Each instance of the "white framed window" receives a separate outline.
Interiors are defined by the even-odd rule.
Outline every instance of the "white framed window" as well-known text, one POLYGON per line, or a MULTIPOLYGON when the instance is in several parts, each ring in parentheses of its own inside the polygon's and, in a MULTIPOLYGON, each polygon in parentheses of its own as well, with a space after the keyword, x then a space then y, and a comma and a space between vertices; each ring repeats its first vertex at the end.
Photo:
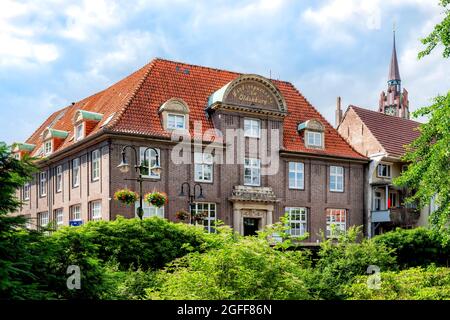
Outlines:
POLYGON ((25 200, 29 200, 30 198, 30 187, 31 187, 30 183, 25 183, 23 189, 23 199, 25 200))
POLYGON ((300 162, 289 162, 289 188, 292 189, 304 189, 304 163, 300 162))
POLYGON ((79 141, 79 140, 83 139, 84 135, 84 124, 83 122, 75 126, 75 141, 79 141))
POLYGON ((79 186, 80 178, 80 159, 78 158, 76 158, 72 160, 72 187, 77 187, 79 186))
POLYGON ((197 203, 193 203, 191 209, 191 213, 193 216, 198 215, 202 216, 202 224, 205 230, 209 233, 211 233, 216 232, 215 225, 217 218, 216 205, 217 204, 213 203, 195 202, 197 203))
POLYGON ((101 200, 96 200, 98 201, 91 201, 90 204, 90 220, 95 221, 102 220, 102 213, 101 204, 101 200))
POLYGON ((179 114, 169 114, 171 113, 167 114, 167 129, 186 129, 185 122, 185 115, 179 114))
POLYGON ((260 184, 260 175, 261 171, 260 166, 260 159, 252 158, 245 158, 244 163, 244 185, 257 186, 261 185, 260 184))
POLYGON ((63 174, 62 165, 60 165, 56 167, 56 187, 56 192, 61 192, 62 190, 62 184, 63 174))
POLYGON ((41 212, 37 214, 38 218, 38 226, 41 228, 46 227, 49 223, 49 213, 47 212, 41 212))
MULTIPOLYGON (((144 163, 144 153, 147 148, 148 147, 140 147, 140 165, 144 165, 144 168, 141 173, 142 173, 143 177, 154 178, 159 179, 161 174, 157 174, 152 170, 151 169, 149 173, 149 168, 148 164, 150 160, 150 168, 156 165, 156 154, 154 150, 153 149, 149 149, 147 150, 145 158, 146 158, 146 163, 144 163)), ((160 165, 161 165, 160 149, 156 148, 155 148, 158 153, 160 165)))
POLYGON ((51 154, 52 152, 52 140, 48 140, 44 142, 44 154, 47 155, 51 154))
MULTIPOLYGON (((162 218, 164 218, 164 206, 163 206, 159 208, 150 204, 145 201, 143 201, 143 208, 142 208, 144 212, 143 214, 143 218, 148 218, 156 216, 162 218)), ((135 217, 139 217, 138 216, 139 201, 135 201, 135 217)))
POLYGON ((194 165, 195 181, 200 182, 212 182, 213 180, 213 157, 211 154, 207 153, 194 153, 194 165))
POLYGON ((286 207, 285 212, 288 214, 289 224, 290 229, 287 231, 291 236, 296 237, 303 236, 307 231, 307 208, 301 207, 286 207))
POLYGON ((317 147, 322 147, 323 134, 322 132, 308 131, 306 133, 306 138, 307 144, 308 146, 317 147))
POLYGON ((100 176, 100 158, 101 160, 100 154, 100 150, 98 149, 91 152, 91 177, 92 181, 96 181, 99 180, 100 176))
POLYGON ((376 191, 375 193, 374 191, 374 210, 381 210, 381 192, 376 191))
POLYGON ((72 205, 70 208, 70 220, 81 220, 81 205, 79 204, 75 204, 77 205, 72 205))
POLYGON ((63 209, 61 208, 59 208, 54 210, 54 219, 58 227, 63 225, 63 209))
POLYGON ((391 165, 383 164, 379 164, 377 168, 377 171, 378 177, 389 178, 391 177, 391 165))
POLYGON ((40 197, 43 197, 47 195, 47 172, 43 171, 45 172, 40 172, 39 181, 39 193, 40 197))
POLYGON ((248 119, 244 119, 244 137, 260 138, 261 121, 258 119, 252 119, 246 118, 248 119))
POLYGON ((347 210, 345 209, 327 209, 326 216, 326 237, 328 238, 332 238, 336 237, 341 233, 346 231, 346 216, 347 210))
POLYGON ((344 190, 344 168, 340 166, 330 166, 330 191, 339 192, 343 192, 344 190))
POLYGON ((20 154, 18 151, 17 153, 14 153, 13 157, 15 158, 13 159, 20 160, 20 154))

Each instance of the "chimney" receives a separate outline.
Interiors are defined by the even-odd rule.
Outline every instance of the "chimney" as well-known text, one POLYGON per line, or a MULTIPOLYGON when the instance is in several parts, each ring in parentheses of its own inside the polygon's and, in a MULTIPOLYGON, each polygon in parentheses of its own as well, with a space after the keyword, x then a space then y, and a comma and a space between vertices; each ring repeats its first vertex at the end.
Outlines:
POLYGON ((336 129, 338 127, 342 120, 341 100, 341 99, 340 95, 339 97, 338 95, 337 100, 335 115, 335 125, 336 129))

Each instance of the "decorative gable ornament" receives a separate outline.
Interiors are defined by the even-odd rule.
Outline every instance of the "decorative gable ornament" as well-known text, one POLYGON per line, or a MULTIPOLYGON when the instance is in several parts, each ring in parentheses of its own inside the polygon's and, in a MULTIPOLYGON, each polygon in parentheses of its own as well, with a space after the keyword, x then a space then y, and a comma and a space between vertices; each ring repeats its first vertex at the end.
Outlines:
POLYGON ((209 97, 208 102, 207 111, 212 111, 220 108, 225 109, 237 110, 255 113, 259 113, 280 116, 284 117, 287 113, 287 107, 284 98, 279 90, 270 80, 258 75, 251 74, 242 75, 227 84, 215 92, 209 97))
POLYGON ((298 123, 297 130, 299 133, 304 130, 307 130, 319 132, 324 132, 324 126, 321 122, 317 120, 311 119, 299 124, 298 123))

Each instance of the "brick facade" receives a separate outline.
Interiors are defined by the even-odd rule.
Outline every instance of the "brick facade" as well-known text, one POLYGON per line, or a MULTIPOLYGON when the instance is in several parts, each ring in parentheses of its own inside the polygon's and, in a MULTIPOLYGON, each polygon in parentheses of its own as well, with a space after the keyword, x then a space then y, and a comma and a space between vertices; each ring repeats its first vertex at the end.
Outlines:
POLYGON ((104 91, 53 114, 27 141, 26 147, 35 146, 31 154, 37 156, 43 144, 39 132, 50 126, 68 133, 64 143, 48 157, 37 162, 41 169, 47 171, 47 195, 41 198, 38 193, 39 173, 32 184, 29 200, 18 213, 30 216, 36 224, 39 212, 49 212, 52 218, 55 209, 63 209, 63 224, 68 225, 71 206, 80 204, 83 223, 90 220, 89 205, 92 201, 101 201, 102 220, 111 220, 120 215, 130 218, 135 216, 135 207, 125 206, 112 199, 116 190, 126 188, 139 192, 138 182, 131 180, 137 177, 134 167, 136 158, 129 148, 126 155, 132 169, 124 175, 117 167, 122 160, 121 153, 124 145, 133 145, 139 154, 139 147, 154 147, 160 150, 161 176, 143 181, 143 194, 154 190, 166 192, 170 201, 164 206, 164 217, 175 222, 178 210, 188 210, 188 197, 179 196, 183 182, 195 183, 194 162, 194 147, 187 152, 191 163, 175 164, 172 157, 177 143, 171 139, 171 132, 167 126, 169 112, 178 112, 170 103, 177 103, 182 108, 187 132, 192 135, 196 126, 200 123, 203 145, 214 139, 217 152, 223 152, 222 162, 213 164, 213 182, 201 182, 204 198, 200 202, 215 203, 218 219, 242 232, 247 219, 258 220, 258 227, 278 221, 288 207, 307 207, 306 227, 309 237, 306 241, 314 244, 321 238, 320 232, 326 230, 327 209, 346 209, 346 227, 364 224, 364 172, 367 159, 349 146, 344 140, 290 83, 279 81, 272 81, 256 75, 242 75, 220 70, 179 64, 157 59, 148 66, 104 91), (244 187, 244 164, 238 160, 245 157, 260 158, 260 153, 270 155, 274 164, 279 163, 270 174, 264 174, 265 167, 261 167, 260 185, 244 187), (227 140, 239 130, 244 131, 244 121, 249 118, 258 121, 261 137, 251 138, 237 135, 235 141, 243 141, 242 149, 227 140), (81 109, 95 112, 83 139, 74 141, 74 125, 82 121, 75 117, 81 109), (289 189, 289 162, 303 162, 303 189, 289 189), (330 192, 330 166, 343 167, 343 192, 330 192), (92 178, 92 154, 93 150, 101 150, 100 177, 96 182, 92 178), (321 132, 320 147, 307 146, 306 133, 312 130, 321 132), (80 186, 72 186, 72 165, 75 158, 80 158, 80 186), (56 167, 63 165, 63 186, 61 192, 56 192, 56 167), (177 82, 176 86, 161 86, 160 78, 177 82), (220 131, 220 135, 205 136, 207 130, 213 128, 220 131), (228 162, 225 154, 231 150, 234 161, 228 162), (129 93, 130 97, 127 101, 121 96, 129 93), (260 141, 266 141, 268 145, 260 145, 260 141), (181 75, 178 70, 186 70, 181 75))

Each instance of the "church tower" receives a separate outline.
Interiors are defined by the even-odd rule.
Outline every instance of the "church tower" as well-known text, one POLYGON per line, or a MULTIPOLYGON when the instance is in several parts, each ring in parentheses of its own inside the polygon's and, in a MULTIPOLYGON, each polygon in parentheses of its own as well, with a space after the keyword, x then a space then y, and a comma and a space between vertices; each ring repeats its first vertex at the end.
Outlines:
POLYGON ((386 94, 383 90, 381 93, 379 103, 379 112, 381 112, 389 115, 396 116, 404 118, 409 119, 409 107, 408 94, 407 90, 403 88, 403 92, 401 86, 401 81, 397 58, 396 50, 395 37, 395 29, 393 35, 393 47, 390 65, 389 69, 388 82, 388 88, 386 94))

